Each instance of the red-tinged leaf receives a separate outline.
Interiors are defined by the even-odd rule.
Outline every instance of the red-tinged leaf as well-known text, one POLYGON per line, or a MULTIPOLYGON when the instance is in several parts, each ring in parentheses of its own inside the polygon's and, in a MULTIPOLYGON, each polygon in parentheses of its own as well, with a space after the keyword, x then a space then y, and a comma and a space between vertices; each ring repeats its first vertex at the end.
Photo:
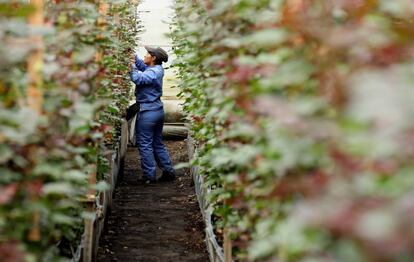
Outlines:
POLYGON ((409 51, 404 47, 396 45, 389 45, 387 46, 382 48, 378 50, 374 53, 373 62, 377 64, 385 66, 393 64, 401 61, 405 59, 409 58, 409 51))
POLYGON ((242 84, 247 84, 252 78, 256 73, 255 67, 254 69, 253 67, 246 65, 238 65, 240 66, 236 66, 233 71, 230 72, 226 75, 227 77, 230 81, 242 84))
POLYGON ((385 159, 383 160, 379 160, 372 163, 372 169, 373 171, 382 175, 394 175, 398 170, 398 164, 395 160, 389 159, 385 159))
POLYGON ((202 122, 202 118, 198 116, 192 115, 194 116, 191 116, 194 122, 198 123, 202 122))
POLYGON ((232 207, 232 208, 237 209, 244 209, 249 207, 242 196, 237 196, 239 197, 232 198, 227 200, 226 203, 232 207))
POLYGON ((101 131, 104 133, 112 132, 113 131, 113 127, 109 125, 105 124, 104 123, 101 127, 101 131))
POLYGON ((324 73, 319 77, 320 86, 319 91, 321 95, 335 107, 341 107, 345 105, 347 100, 347 95, 345 91, 346 90, 343 84, 343 79, 334 71, 328 71, 324 73))
POLYGON ((358 19, 361 18, 371 11, 373 10, 373 9, 377 4, 377 0, 334 0, 336 1, 331 1, 332 3, 332 7, 342 8, 347 11, 349 15, 358 19))
POLYGON ((296 16, 301 13, 302 13, 307 9, 309 5, 309 1, 307 0, 288 0, 285 6, 283 14, 284 14, 284 21, 290 21, 296 16))
POLYGON ((28 193, 32 196, 36 196, 41 194, 43 186, 43 182, 41 181, 32 181, 26 185, 26 189, 28 193))
POLYGON ((289 175, 281 179, 275 187, 271 194, 274 196, 280 197, 281 199, 288 198, 295 194, 301 194, 308 198, 317 196, 323 191, 329 180, 329 176, 327 176, 324 172, 320 171, 316 171, 299 177, 294 175, 290 176, 289 175))
POLYGON ((350 174, 354 173, 362 168, 362 165, 361 160, 356 158, 341 151, 337 149, 332 149, 330 153, 331 156, 342 170, 345 174, 350 174))
POLYGON ((13 198, 17 192, 18 186, 18 184, 14 183, 15 184, 11 184, 4 187, 0 187, 0 204, 8 204, 13 198))
POLYGON ((10 242, 0 243, 0 257, 2 262, 24 262, 25 260, 25 254, 19 247, 19 243, 16 241, 8 241, 10 242))

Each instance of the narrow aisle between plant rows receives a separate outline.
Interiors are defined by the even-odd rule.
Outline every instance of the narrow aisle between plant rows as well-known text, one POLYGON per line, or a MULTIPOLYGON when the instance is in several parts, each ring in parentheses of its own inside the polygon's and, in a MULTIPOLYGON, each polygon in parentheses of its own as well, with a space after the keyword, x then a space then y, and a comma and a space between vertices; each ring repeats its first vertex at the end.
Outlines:
MULTIPOLYGON (((204 236, 204 227, 191 180, 188 170, 182 170, 178 172, 178 177, 176 181, 151 185, 141 185, 136 181, 141 172, 137 148, 128 148, 125 162, 124 177, 116 190, 112 213, 109 217, 107 232, 101 240, 98 252, 98 261, 143 261, 147 262, 158 261, 208 261, 208 256, 205 249, 204 236)), ((187 149, 184 141, 165 141, 173 163, 187 161, 187 149)))

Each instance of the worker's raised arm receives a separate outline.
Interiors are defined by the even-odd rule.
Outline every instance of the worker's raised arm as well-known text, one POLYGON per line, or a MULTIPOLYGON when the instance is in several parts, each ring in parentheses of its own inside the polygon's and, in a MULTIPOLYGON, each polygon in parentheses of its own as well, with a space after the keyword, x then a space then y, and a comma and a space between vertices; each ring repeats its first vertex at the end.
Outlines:
POLYGON ((138 57, 138 55, 135 55, 135 67, 140 71, 145 71, 148 67, 141 58, 138 57))
POLYGON ((157 78, 156 73, 153 69, 146 70, 143 72, 142 72, 135 68, 133 68, 130 74, 131 79, 136 85, 140 85, 149 84, 153 83, 156 79, 157 78))

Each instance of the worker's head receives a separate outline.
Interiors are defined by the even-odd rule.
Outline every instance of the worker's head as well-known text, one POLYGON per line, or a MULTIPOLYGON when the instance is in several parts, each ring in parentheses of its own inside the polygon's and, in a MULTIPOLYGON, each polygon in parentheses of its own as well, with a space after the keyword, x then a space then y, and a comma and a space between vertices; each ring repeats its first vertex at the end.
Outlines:
POLYGON ((144 63, 149 66, 156 65, 161 65, 163 61, 164 62, 167 62, 168 60, 168 56, 167 52, 163 49, 159 47, 155 47, 145 46, 145 48, 148 52, 144 57, 144 63))

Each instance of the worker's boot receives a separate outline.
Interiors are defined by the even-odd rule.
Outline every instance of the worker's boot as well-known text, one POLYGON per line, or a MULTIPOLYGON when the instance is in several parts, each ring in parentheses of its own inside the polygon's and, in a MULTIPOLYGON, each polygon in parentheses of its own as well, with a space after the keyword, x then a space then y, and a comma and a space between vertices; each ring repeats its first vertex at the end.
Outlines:
POLYGON ((138 182, 145 185, 146 184, 155 184, 157 181, 155 179, 151 179, 145 176, 142 176, 142 177, 138 179, 138 182))
POLYGON ((167 182, 175 180, 176 176, 174 171, 163 171, 163 172, 162 176, 157 180, 160 182, 167 182))

